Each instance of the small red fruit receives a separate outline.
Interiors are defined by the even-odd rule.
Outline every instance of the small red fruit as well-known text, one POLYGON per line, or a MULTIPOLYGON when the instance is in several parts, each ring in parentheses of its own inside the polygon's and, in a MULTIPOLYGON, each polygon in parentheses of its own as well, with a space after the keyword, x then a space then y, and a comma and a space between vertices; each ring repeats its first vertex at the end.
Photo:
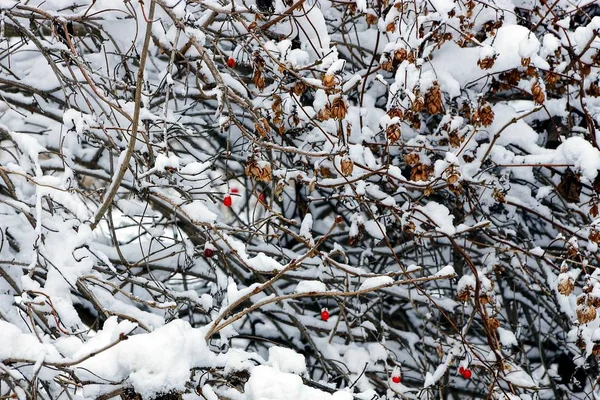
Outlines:
POLYGON ((470 379, 472 375, 472 371, 461 366, 458 370, 459 374, 460 374, 466 379, 470 379))
POLYGON ((230 191, 231 194, 237 194, 239 193, 239 189, 235 187, 233 188, 231 188, 230 191))
POLYGON ((229 57, 227 61, 227 63, 228 67, 233 68, 235 67, 236 63, 235 59, 233 57, 229 57))
POLYGON ((204 251, 204 257, 209 258, 213 257, 215 253, 215 251, 213 249, 209 248, 205 248, 204 251))
POLYGON ((321 314, 321 319, 326 322, 329 319, 330 315, 330 314, 327 309, 322 309, 321 314))
POLYGON ((259 202, 263 204, 265 204, 265 195, 264 193, 260 193, 259 198, 259 202))
POLYGON ((401 382, 401 377, 399 376, 393 376, 391 379, 393 380, 391 381, 397 384, 401 382))
POLYGON ((223 200, 223 204, 227 207, 231 207, 232 203, 232 199, 231 196, 227 195, 228 196, 225 196, 223 200))

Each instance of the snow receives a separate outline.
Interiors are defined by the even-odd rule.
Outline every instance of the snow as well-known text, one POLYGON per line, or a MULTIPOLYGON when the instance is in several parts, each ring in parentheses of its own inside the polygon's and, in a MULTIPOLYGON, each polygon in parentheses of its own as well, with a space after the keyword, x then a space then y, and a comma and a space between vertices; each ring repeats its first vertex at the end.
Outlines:
MULTIPOLYGON (((541 56, 531 51, 539 47, 539 42, 531 32, 525 27, 518 25, 505 24, 498 29, 495 36, 484 41, 481 47, 469 48, 461 48, 453 43, 447 43, 437 52, 432 62, 432 67, 440 77, 442 73, 447 74, 446 80, 451 79, 463 87, 470 82, 477 82, 486 75, 497 73, 521 66, 521 57, 515 49, 519 49, 520 43, 524 41, 523 48, 524 54, 531 54, 531 64, 539 68, 548 69, 549 65, 541 56), (491 69, 483 70, 476 64, 478 60, 496 55, 497 57, 491 69), (455 56, 460 53, 460 57, 455 56)), ((452 95, 459 95, 455 91, 452 95)), ((443 85, 441 89, 446 90, 443 85)))
POLYGON ((452 222, 454 218, 450 213, 447 207, 441 204, 434 202, 430 202, 423 206, 416 207, 436 225, 436 230, 443 233, 451 236, 455 234, 456 230, 452 222))
MULTIPOLYGON (((134 389, 146 399, 154 395, 172 390, 182 390, 189 377, 190 368, 206 365, 215 358, 205 345, 203 330, 192 329, 186 321, 176 320, 150 333, 133 335, 124 340, 120 339, 123 335, 129 335, 136 325, 128 321, 117 322, 117 317, 111 317, 105 321, 104 328, 84 344, 74 337, 66 338, 56 343, 56 347, 48 343, 40 343, 33 334, 23 333, 15 326, 4 321, 0 321, 0 341, 13 345, 0 347, 0 359, 4 360, 14 357, 39 361, 43 358, 49 362, 62 362, 58 348, 69 355, 67 361, 76 363, 76 374, 81 379, 91 379, 95 376, 101 376, 107 380, 120 381, 126 379, 133 385, 134 389), (155 351, 158 348, 169 351, 155 351)), ((86 386, 83 391, 86 396, 93 397, 102 393, 99 386, 86 386)))
POLYGON ((324 292, 328 290, 324 282, 312 280, 303 280, 298 283, 295 290, 296 293, 303 293, 320 292, 324 292))
POLYGON ((11 137, 15 142, 21 151, 22 151, 28 155, 31 161, 37 164, 38 162, 38 158, 40 153, 48 151, 44 146, 40 145, 38 141, 33 137, 29 135, 16 132, 10 132, 11 137))
POLYGON ((158 327, 163 326, 165 322, 164 317, 138 309, 135 305, 129 304, 113 295, 110 291, 100 287, 90 286, 90 290, 97 300, 102 304, 106 311, 120 315, 129 315, 134 319, 138 321, 138 323, 146 329, 153 330, 158 327))
POLYGON ((592 146, 592 144, 580 137, 575 136, 567 139, 558 147, 552 162, 558 163, 573 164, 574 166, 588 182, 593 182, 600 169, 600 151, 592 146))
POLYGON ((443 16, 445 16, 457 6, 456 3, 450 0, 432 0, 431 2, 433 6, 438 13, 443 16))
POLYGON ((456 273, 452 265, 447 265, 434 274, 434 276, 443 276, 456 275, 456 273))
POLYGON ((518 53, 521 58, 530 58, 536 54, 537 54, 540 48, 540 43, 532 32, 529 35, 520 41, 519 46, 518 53))
POLYGON ((497 53, 495 49, 491 46, 483 46, 480 48, 479 55, 479 60, 483 60, 487 58, 493 58, 497 56, 497 53))
POLYGON ((207 207, 202 200, 192 200, 181 205, 181 210, 187 214, 192 221, 199 224, 210 224, 214 223, 217 219, 217 215, 207 207))
POLYGON ((254 269, 258 271, 266 272, 270 272, 282 270, 284 266, 274 259, 268 256, 262 252, 259 252, 255 257, 246 259, 247 264, 254 269))
POLYGON ((63 124, 70 130, 74 130, 78 135, 83 133, 85 129, 89 129, 89 124, 93 121, 91 117, 83 114, 79 111, 72 109, 67 109, 63 115, 63 124))
POLYGON ((509 348, 513 346, 518 346, 518 342, 513 332, 508 330, 501 327, 500 326, 497 330, 499 339, 501 344, 505 347, 509 348))
POLYGON ((199 175, 206 171, 210 169, 211 165, 211 163, 191 162, 185 165, 181 168, 179 172, 182 174, 193 175, 199 175))
POLYGON ((307 373, 306 365, 306 361, 304 356, 291 349, 278 346, 269 347, 269 352, 268 365, 269 365, 283 372, 302 375, 307 373))
POLYGON ((515 369, 507 371, 505 377, 506 381, 518 387, 534 389, 538 387, 537 383, 533 379, 532 377, 520 368, 513 368, 515 369))
POLYGON ((243 97, 247 97, 248 95, 246 88, 246 87, 231 75, 226 73, 222 73, 221 76, 225 85, 229 88, 234 90, 235 91, 243 97))
POLYGON ((476 286, 476 281, 473 275, 465 275, 460 278, 460 279, 457 286, 457 292, 458 292, 469 289, 473 290, 476 286))
POLYGON ((311 214, 307 213, 302 221, 299 234, 304 238, 308 240, 313 244, 314 244, 314 240, 313 240, 311 232, 313 224, 313 219, 311 214))
MULTIPOLYGON (((590 209, 598 199, 593 186, 600 169, 600 152, 589 138, 589 118, 600 120, 600 100, 589 94, 600 77, 591 60, 598 48, 599 17, 576 25, 585 3, 558 0, 559 18, 516 12, 536 5, 530 0, 459 3, 453 0, 401 1, 376 10, 373 1, 357 0, 353 16, 343 4, 310 0, 290 5, 276 0, 274 14, 264 13, 249 30, 246 21, 228 15, 254 16, 257 2, 185 2, 169 0, 156 11, 144 74, 142 128, 122 183, 112 178, 124 161, 131 122, 119 112, 130 113, 149 3, 98 0, 87 6, 68 0, 33 0, 26 5, 4 0, 1 7, 21 8, 4 16, 28 30, 27 7, 41 9, 58 22, 95 20, 92 35, 75 37, 76 63, 68 61, 69 51, 53 31, 25 42, 4 32, 6 96, 0 107, 0 361, 16 358, 24 361, 1 364, 18 398, 26 400, 25 387, 49 400, 97 398, 121 386, 131 387, 147 400, 175 389, 187 400, 199 398, 241 400, 418 398, 434 396, 441 382, 451 391, 481 391, 486 381, 483 374, 467 381, 453 376, 457 365, 481 367, 480 361, 502 358, 507 370, 487 370, 502 389, 512 382, 513 398, 551 397, 549 376, 522 339, 531 335, 530 327, 520 319, 510 326, 505 324, 507 298, 518 316, 522 306, 536 308, 535 326, 567 339, 569 347, 581 339, 589 356, 600 337, 600 318, 583 325, 577 322, 577 305, 588 293, 600 298, 595 259, 598 246, 589 236, 600 222, 590 209), (457 305, 455 293, 467 289, 472 296, 477 282, 491 303, 483 305, 505 325, 497 330, 502 353, 493 352, 477 328, 481 315, 470 300, 457 305), (437 82, 442 90, 443 114, 419 113, 420 125, 386 114, 393 106, 408 111, 419 89, 421 96, 437 82), (273 95, 282 97, 283 134, 259 139, 250 132, 258 116, 276 124, 273 95), (581 204, 567 203, 555 191, 568 165, 582 180, 581 204), (317 121, 313 116, 339 95, 348 100, 348 115, 341 121, 317 121), (435 173, 427 182, 411 182, 405 156, 414 151, 435 173), (464 103, 474 109, 489 102, 496 117, 490 126, 478 126, 459 110, 464 103), (249 156, 273 167, 273 183, 257 182, 243 172, 249 156), (88 222, 115 183, 120 186, 100 226, 93 233, 88 222), (525 74, 514 90, 489 91, 493 80, 512 70, 525 74), (314 171, 317 167, 339 167, 343 158, 355 162, 351 176, 325 178, 314 171), (459 283, 439 279, 454 275, 455 243, 473 260, 472 269, 461 265, 459 283), (389 72, 378 63, 399 49, 416 52, 417 60, 394 62, 389 72), (265 60, 264 74, 269 85, 261 93, 250 84, 258 56, 265 60), (449 312, 460 332, 440 330, 436 308, 449 312), (548 98, 541 107, 528 97, 533 82, 541 83, 548 98), (400 123, 403 135, 393 146, 385 139, 385 128, 400 123), (334 391, 336 386, 346 388, 332 394, 303 384, 307 378, 334 391), (321 90, 323 74, 335 74, 335 89, 321 90), (497 275, 522 279, 521 286, 497 284, 497 275), (450 170, 460 172, 460 180, 451 188, 444 181, 450 170), (560 146, 551 149, 541 135, 559 135, 560 146), (490 32, 481 25, 501 18, 504 25, 490 32), (298 81, 309 86, 303 97, 291 92, 298 81), (335 317, 325 322, 317 311, 327 306, 335 317), (485 71, 476 62, 492 57, 495 65, 485 71), (579 254, 564 261, 559 253, 570 247, 579 254), (365 24, 364 13, 377 14, 377 25, 365 24), (104 325, 89 326, 84 316, 97 316, 104 325), (407 378, 397 385, 390 380, 390 370, 407 378), (402 284, 407 275, 424 280, 417 285, 402 284), (228 191, 235 196, 232 208, 221 201, 228 191), (572 60, 575 55, 592 68, 588 73, 572 60), (549 84, 550 72, 559 73, 559 87, 549 84), (556 286, 568 278, 575 288, 565 290, 556 286), (574 322, 566 330, 547 321, 574 322), (242 391, 236 378, 251 374, 242 391), (317 239, 325 241, 319 252, 310 252, 317 239), (238 65, 231 69, 223 61, 235 56, 238 65), (257 200, 259 192, 269 196, 268 206, 257 200), (455 133, 463 141, 458 145, 447 138, 455 133), (522 58, 531 58, 531 69, 521 65, 522 58), (409 323, 391 321, 399 313, 409 323), (220 33, 231 39, 214 41, 220 33), (338 25, 347 18, 354 26, 338 25), (177 69, 168 59, 175 54, 177 69), (547 301, 535 302, 545 292, 547 301), (294 111, 300 122, 288 118, 294 111)), ((2 385, 0 398, 13 396, 9 385, 2 385)), ((40 13, 36 21, 48 27, 53 23, 40 13)))
POLYGON ((167 168, 172 168, 176 170, 180 169, 179 168, 179 158, 174 153, 168 156, 164 154, 158 154, 155 160, 155 164, 154 168, 158 171, 163 171, 167 168))
MULTIPOLYGON (((386 349, 382 344, 378 343, 369 343, 367 346, 368 353, 370 358, 373 362, 382 361, 388 358, 388 353, 386 349)), ((370 327, 366 329, 369 329, 375 331, 377 331, 377 329, 371 329, 370 327)))
POLYGON ((392 277, 388 276, 377 276, 379 277, 374 277, 368 278, 362 283, 359 289, 359 291, 367 290, 372 289, 377 287, 390 285, 394 283, 394 279, 392 277))
POLYGON ((228 375, 240 371, 244 371, 249 370, 254 367, 256 363, 253 359, 258 361, 264 364, 264 360, 257 354, 252 354, 240 349, 232 348, 225 355, 225 360, 224 373, 228 375))
MULTIPOLYGON (((333 395, 304 385, 300 376, 293 374, 284 372, 272 367, 264 365, 261 365, 254 368, 250 378, 246 384, 244 390, 248 400, 333 400, 333 395)), ((348 398, 344 395, 338 395, 335 400, 345 400, 348 398)))
POLYGON ((386 233, 386 229, 385 225, 376 221, 370 220, 369 221, 365 221, 364 226, 365 229, 367 233, 374 238, 378 240, 383 240, 385 237, 386 233))
MULTIPOLYGON (((78 373, 82 379, 94 379, 94 376, 101 376, 106 380, 121 381, 127 377, 136 391, 145 399, 149 398, 156 394, 184 388, 189 376, 190 368, 205 365, 214 357, 205 344, 203 332, 193 328, 186 322, 182 320, 176 320, 150 333, 134 335, 112 347, 78 364, 78 373), (167 351, 156 351, 156 349, 170 349, 167 351)), ((97 335, 93 338, 96 346, 101 343, 107 345, 115 341, 119 333, 130 329, 131 325, 128 321, 117 323, 115 316, 105 322, 103 331, 104 335, 97 335), (126 330, 120 326, 125 325, 126 330)), ((87 396, 95 396, 99 394, 85 388, 83 393, 87 396)), ((87 351, 86 345, 81 351, 87 351)))
POLYGON ((13 358, 36 360, 39 354, 46 354, 47 361, 56 361, 60 356, 59 352, 51 345, 42 343, 32 333, 24 333, 16 326, 10 323, 0 320, 0 343, 6 344, 0 347, 0 360, 3 361, 13 358))
POLYGON ((326 73, 326 74, 330 74, 332 75, 338 73, 342 71, 346 63, 346 61, 342 59, 338 59, 331 64, 326 73))

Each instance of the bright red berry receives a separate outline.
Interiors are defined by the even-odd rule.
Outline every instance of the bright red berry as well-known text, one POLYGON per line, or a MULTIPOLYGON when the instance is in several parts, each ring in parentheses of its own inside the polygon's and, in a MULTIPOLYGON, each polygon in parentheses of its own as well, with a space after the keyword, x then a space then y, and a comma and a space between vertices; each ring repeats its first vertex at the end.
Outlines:
POLYGON ((223 200, 223 204, 227 207, 231 207, 232 203, 232 199, 231 196, 227 195, 229 196, 225 196, 223 200))
POLYGON ((209 248, 205 248, 204 251, 204 257, 209 258, 213 257, 215 253, 215 251, 213 249, 209 248))
POLYGON ((466 379, 470 379, 473 374, 470 369, 462 367, 459 367, 458 369, 458 373, 462 375, 462 377, 466 379))
POLYGON ((330 314, 327 309, 322 309, 321 314, 321 319, 326 322, 329 319, 330 315, 330 314))
POLYGON ((259 198, 258 198, 260 203, 265 204, 265 195, 264 193, 260 193, 259 198))
POLYGON ((236 63, 235 59, 233 57, 229 57, 227 61, 227 63, 228 67, 233 68, 235 67, 236 63))
POLYGON ((237 194, 239 193, 239 189, 235 187, 233 188, 231 188, 230 191, 231 194, 237 194))
POLYGON ((390 379, 392 379, 392 382, 396 383, 396 384, 401 382, 401 377, 399 376, 394 376, 390 379))

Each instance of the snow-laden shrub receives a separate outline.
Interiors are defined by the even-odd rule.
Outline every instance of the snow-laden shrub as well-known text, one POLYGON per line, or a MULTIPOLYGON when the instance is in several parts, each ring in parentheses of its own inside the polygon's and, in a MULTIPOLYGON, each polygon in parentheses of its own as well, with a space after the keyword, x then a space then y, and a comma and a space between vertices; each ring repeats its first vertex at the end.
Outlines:
POLYGON ((0 5, 0 397, 26 399, 192 398, 236 400, 446 398, 542 399, 599 397, 597 358, 600 354, 600 286, 598 269, 600 168, 600 15, 594 1, 477 1, 447 0, 349 1, 35 0, 24 2, 5 0, 0 5))

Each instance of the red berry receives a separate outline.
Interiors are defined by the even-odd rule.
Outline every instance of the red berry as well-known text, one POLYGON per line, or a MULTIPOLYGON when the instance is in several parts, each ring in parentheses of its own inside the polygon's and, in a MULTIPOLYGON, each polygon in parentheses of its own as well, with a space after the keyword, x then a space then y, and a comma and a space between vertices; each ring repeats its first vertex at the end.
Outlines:
POLYGON ((233 194, 237 194, 239 193, 239 189, 235 187, 233 188, 231 188, 230 193, 233 194))
POLYGON ((399 376, 393 376, 392 378, 392 382, 396 383, 397 384, 401 382, 401 377, 399 376))
POLYGON ((265 195, 264 193, 260 193, 259 198, 259 202, 263 204, 265 204, 265 195))
POLYGON ((227 207, 231 207, 232 203, 232 199, 231 196, 227 195, 229 196, 225 196, 223 200, 223 204, 227 207))
POLYGON ((472 375, 472 374, 471 370, 467 369, 464 369, 462 373, 461 373, 464 378, 466 379, 470 379, 472 375))
POLYGON ((460 366, 458 370, 459 374, 460 374, 462 375, 465 369, 463 368, 465 367, 460 366))
POLYGON ((227 61, 227 63, 228 67, 233 68, 235 67, 236 63, 235 59, 233 57, 229 57, 227 61))
POLYGON ((322 309, 321 314, 321 319, 326 322, 329 319, 330 315, 330 314, 327 309, 322 309))
POLYGON ((204 251, 204 255, 206 258, 210 258, 214 256, 215 252, 213 249, 209 248, 205 248, 204 251))

